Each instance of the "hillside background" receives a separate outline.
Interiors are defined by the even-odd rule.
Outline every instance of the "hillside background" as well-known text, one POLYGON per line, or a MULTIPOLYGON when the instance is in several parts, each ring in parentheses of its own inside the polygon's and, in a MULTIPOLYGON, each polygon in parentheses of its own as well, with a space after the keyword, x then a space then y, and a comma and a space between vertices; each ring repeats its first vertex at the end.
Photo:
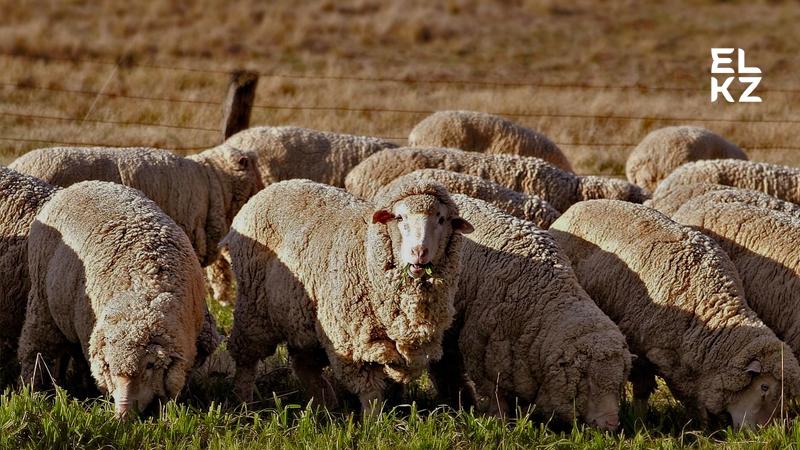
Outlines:
MULTIPOLYGON (((742 146, 754 160, 798 166, 800 119, 796 106, 800 100, 800 26, 800 2, 592 1, 503 0, 389 1, 368 0, 172 1, 0 1, 0 163, 5 164, 32 148, 66 145, 152 146, 190 154, 221 142, 221 110, 231 69, 252 69, 261 73, 251 125, 293 125, 322 130, 389 138, 403 145, 412 126, 437 109, 469 109, 499 114, 546 135, 559 144, 579 174, 623 175, 624 161, 635 144, 654 128, 683 124, 703 126, 742 146), (755 93, 763 103, 710 102, 711 47, 743 48, 747 65, 761 68, 763 79, 755 93)), ((734 80, 732 89, 735 99, 745 86, 734 80)))

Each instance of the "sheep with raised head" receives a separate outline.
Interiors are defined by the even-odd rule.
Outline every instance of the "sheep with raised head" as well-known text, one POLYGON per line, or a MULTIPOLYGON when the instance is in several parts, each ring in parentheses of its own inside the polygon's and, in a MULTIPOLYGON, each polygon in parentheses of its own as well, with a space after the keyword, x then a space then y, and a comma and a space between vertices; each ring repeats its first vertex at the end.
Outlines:
POLYGON ((800 392, 800 368, 793 354, 758 317, 746 302, 743 287, 735 266, 725 252, 710 238, 699 232, 675 222, 652 208, 614 200, 594 200, 575 204, 548 229, 569 257, 580 284, 625 335, 631 351, 638 356, 633 365, 630 378, 633 384, 634 410, 641 417, 645 412, 648 399, 656 387, 655 375, 662 377, 675 398, 706 420, 710 417, 730 415, 734 426, 764 424, 774 418, 781 405, 781 395, 790 400, 800 392))
POLYGON ((712 183, 747 189, 757 190, 786 201, 800 204, 800 168, 735 159, 702 160, 685 164, 676 169, 660 183, 658 190, 669 190, 681 185, 697 183, 712 183))
POLYGON ((501 185, 476 176, 439 169, 421 169, 399 177, 383 188, 376 196, 380 197, 382 191, 393 188, 394 184, 415 180, 426 179, 436 181, 443 184, 451 194, 462 194, 488 202, 498 207, 506 213, 516 217, 533 223, 542 228, 547 228, 561 214, 548 203, 542 199, 509 189, 501 185))
POLYGON ((436 168, 477 176, 525 194, 538 197, 548 202, 557 210, 562 212, 575 202, 597 198, 611 198, 640 203, 650 197, 650 192, 638 186, 622 180, 592 176, 576 176, 538 158, 513 155, 487 154, 471 152, 448 148, 405 147, 405 148, 383 150, 365 159, 348 174, 345 184, 349 191, 363 198, 373 198, 380 189, 396 178, 419 169, 436 168))
POLYGON ((228 242, 238 289, 233 327, 227 346, 237 366, 236 392, 244 401, 251 401, 257 361, 273 354, 278 344, 285 342, 295 374, 313 401, 334 407, 338 402, 328 381, 321 374, 327 364, 349 390, 359 395, 364 412, 373 413, 371 401, 382 401, 386 390, 396 383, 405 383, 419 376, 431 361, 441 357, 441 337, 453 318, 453 297, 457 288, 463 234, 473 230, 470 224, 458 216, 458 209, 442 184, 426 181, 404 184, 375 203, 366 202, 339 188, 306 180, 290 180, 269 185, 246 204, 234 220, 228 242))
POLYGON ((17 344, 24 320, 30 283, 27 262, 27 245, 29 232, 36 215, 42 207, 55 193, 56 188, 36 178, 20 173, 8 168, 0 166, 0 308, 3 312, 0 316, 0 391, 6 384, 11 385, 18 376, 17 357, 17 344))
POLYGON ((486 202, 454 193, 454 199, 463 217, 475 226, 475 231, 464 239, 459 285, 455 300, 456 312, 452 327, 445 333, 443 359, 430 365, 431 378, 440 393, 451 398, 449 402, 468 408, 476 405, 470 379, 480 395, 489 399, 490 413, 506 417, 515 407, 535 404, 537 409, 569 423, 577 419, 602 429, 613 430, 618 427, 620 396, 631 368, 631 355, 621 331, 597 306, 578 283, 567 258, 550 235, 533 224, 513 217, 486 202))
POLYGON ((706 129, 692 126, 675 126, 662 128, 652 131, 636 146, 628 157, 625 168, 627 179, 631 182, 652 191, 656 188, 659 182, 665 178, 678 167, 688 162, 712 159, 735 159, 748 160, 747 155, 742 149, 718 135, 706 129))
POLYGON ((790 203, 795 209, 789 213, 743 201, 735 202, 730 198, 720 201, 720 196, 710 193, 693 199, 681 207, 673 216, 673 220, 692 227, 713 238, 732 259, 742 280, 748 304, 769 327, 793 350, 796 357, 800 356, 800 259, 800 207, 790 203))
POLYGON ((90 366, 91 375, 101 391, 113 396, 116 413, 124 418, 137 409, 144 411, 154 399, 176 397, 182 390, 195 360, 197 341, 204 322, 204 296, 203 273, 188 238, 179 226, 139 191, 114 183, 88 180, 58 191, 42 208, 31 228, 28 244, 28 260, 31 283, 27 312, 19 343, 19 356, 23 380, 37 388, 44 386, 42 361, 56 361, 55 382, 62 380, 69 359, 73 358, 77 367, 90 366))
POLYGON ((252 127, 239 132, 228 138, 226 144, 235 148, 252 151, 258 154, 258 166, 264 183, 268 185, 280 181, 297 178, 301 178, 344 188, 344 181, 348 172, 365 158, 380 150, 399 147, 396 143, 381 138, 335 133, 315 130, 292 126, 280 126, 278 127, 252 127))
POLYGON ((513 154, 524 156, 541 158, 567 172, 574 172, 567 158, 558 146, 543 134, 523 127, 514 122, 496 115, 474 111, 456 110, 437 111, 424 119, 413 128, 409 135, 409 147, 441 147, 456 148, 467 151, 494 154, 513 154))

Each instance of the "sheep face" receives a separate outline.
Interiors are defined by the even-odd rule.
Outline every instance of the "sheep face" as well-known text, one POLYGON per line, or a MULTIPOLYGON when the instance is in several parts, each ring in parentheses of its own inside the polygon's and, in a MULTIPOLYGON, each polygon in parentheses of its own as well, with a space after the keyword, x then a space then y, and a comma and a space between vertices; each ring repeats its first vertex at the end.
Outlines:
POLYGON ((730 415, 735 428, 747 427, 754 428, 758 425, 766 425, 780 413, 781 382, 771 374, 761 373, 761 364, 755 359, 746 369, 748 373, 753 376, 752 381, 742 390, 736 393, 734 399, 728 405, 726 410, 730 415))
MULTIPOLYGON (((143 412, 155 398, 166 399, 167 395, 165 383, 165 379, 170 367, 172 360, 166 353, 161 346, 156 344, 143 353, 135 371, 128 373, 118 373, 111 377, 111 394, 115 402, 115 411, 118 417, 125 419, 130 419, 134 412, 143 412)), ((109 367, 110 372, 114 374, 113 368, 109 367)))
POLYGON ((230 184, 231 194, 230 206, 228 212, 228 221, 230 222, 249 198, 265 187, 260 173, 258 167, 258 157, 256 152, 237 149, 223 146, 224 171, 227 175, 230 184))
POLYGON ((474 228, 465 220, 457 216, 448 218, 448 208, 431 195, 413 195, 395 203, 391 211, 387 210, 379 210, 373 214, 373 223, 382 223, 388 225, 395 249, 396 257, 400 262, 400 267, 407 268, 408 274, 414 278, 420 278, 427 274, 431 275, 437 257, 444 253, 444 249, 451 233, 459 233, 464 234, 472 232, 474 228))

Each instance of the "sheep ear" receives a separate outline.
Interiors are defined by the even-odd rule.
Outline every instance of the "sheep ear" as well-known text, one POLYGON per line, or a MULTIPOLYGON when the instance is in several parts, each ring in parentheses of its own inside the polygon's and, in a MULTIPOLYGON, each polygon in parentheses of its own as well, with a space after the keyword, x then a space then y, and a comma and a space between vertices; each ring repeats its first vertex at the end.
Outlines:
POLYGON ((181 355, 176 352, 172 352, 170 355, 170 356, 173 361, 173 362, 177 360, 177 361, 188 362, 188 360, 181 355))
POLYGON ((372 219, 372 224, 379 223, 384 224, 388 221, 395 218, 394 214, 386 210, 378 210, 373 214, 372 219))
POLYGON ((760 361, 756 360, 752 360, 745 369, 748 374, 753 375, 758 375, 761 373, 762 369, 760 361))
POLYGON ((474 227, 470 223, 464 219, 457 216, 451 219, 452 228, 455 233, 466 234, 472 233, 474 231, 474 227))
POLYGON ((243 170, 248 168, 249 164, 249 159, 245 156, 241 156, 238 160, 237 165, 238 163, 239 168, 243 170))

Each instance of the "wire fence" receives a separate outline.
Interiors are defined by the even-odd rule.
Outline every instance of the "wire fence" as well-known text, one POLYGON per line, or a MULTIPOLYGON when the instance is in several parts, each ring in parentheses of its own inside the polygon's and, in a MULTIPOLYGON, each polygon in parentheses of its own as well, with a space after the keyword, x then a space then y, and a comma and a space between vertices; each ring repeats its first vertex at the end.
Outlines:
MULTIPOLYGON (((496 87, 520 87, 566 89, 636 89, 650 91, 700 91, 707 92, 707 88, 695 88, 639 85, 596 85, 586 84, 518 83, 464 80, 425 80, 406 78, 358 77, 270 73, 260 72, 260 77, 276 77, 296 79, 310 79, 330 81, 387 82, 418 84, 457 84, 496 87)), ((542 112, 486 111, 491 114, 512 118, 569 119, 601 121, 625 121, 721 123, 744 124, 800 124, 800 119, 774 118, 745 119, 741 118, 641 115, 589 114, 573 114, 542 112)), ((0 88, 11 89, 33 90, 135 101, 159 102, 205 106, 218 108, 222 106, 222 102, 173 97, 159 97, 87 90, 36 86, 28 82, 18 82, 0 81, 0 88)), ((0 105, 0 116, 28 120, 102 124, 121 126, 163 128, 191 132, 220 133, 220 128, 180 125, 155 122, 121 121, 60 116, 29 114, 7 111, 0 105)), ((255 103, 253 109, 272 110, 372 114, 400 114, 426 116, 437 112, 429 109, 401 109, 362 107, 347 107, 332 105, 288 105, 255 103)), ((156 70, 185 71, 229 75, 229 70, 208 68, 202 69, 151 64, 141 64, 123 60, 119 61, 34 55, 23 55, 0 52, 0 56, 72 63, 93 64, 156 70)), ((90 142, 75 142, 71 140, 48 140, 0 136, 3 141, 69 145, 99 146, 108 144, 90 142)), ((560 146, 615 147, 635 147, 637 142, 554 142, 560 146)), ((773 92, 787 94, 800 94, 799 89, 771 88, 759 86, 759 92, 773 92)), ((800 150, 800 146, 759 147, 742 145, 749 150, 800 150)), ((183 151, 199 150, 209 147, 169 147, 170 150, 183 151)), ((409 138, 403 136, 379 136, 386 139, 402 142, 409 138)))

